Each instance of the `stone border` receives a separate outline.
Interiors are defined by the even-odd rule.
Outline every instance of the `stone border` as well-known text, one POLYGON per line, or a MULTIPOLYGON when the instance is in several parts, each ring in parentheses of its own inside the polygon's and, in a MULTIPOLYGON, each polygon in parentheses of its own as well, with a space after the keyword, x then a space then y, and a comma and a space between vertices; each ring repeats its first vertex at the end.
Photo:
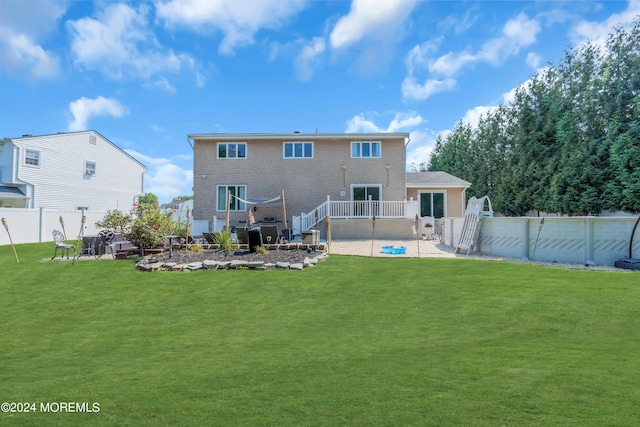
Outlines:
POLYGON ((207 260, 184 264, 180 264, 173 262, 163 262, 155 261, 154 257, 143 258, 135 263, 136 268, 143 271, 185 271, 208 270, 271 270, 275 269, 286 270, 302 270, 316 265, 327 258, 329 255, 323 252, 314 257, 307 257, 300 263, 279 262, 275 263, 266 263, 262 261, 249 261, 241 260, 221 261, 207 260))

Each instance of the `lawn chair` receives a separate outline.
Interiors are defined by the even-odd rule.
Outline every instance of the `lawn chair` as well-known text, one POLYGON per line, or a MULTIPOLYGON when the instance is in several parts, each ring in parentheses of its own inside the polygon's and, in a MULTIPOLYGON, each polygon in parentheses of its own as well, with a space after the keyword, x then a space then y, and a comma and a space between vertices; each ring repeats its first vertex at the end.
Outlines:
MULTIPOLYGON (((99 244, 98 255, 102 255, 106 253, 106 249, 111 246, 116 236, 114 232, 110 230, 101 230, 98 234, 99 244)), ((112 255, 116 251, 112 248, 111 248, 112 255)))
POLYGON ((56 257, 58 249, 61 249, 62 254, 61 255, 61 259, 66 250, 67 259, 69 259, 69 250, 73 248, 73 255, 75 259, 76 247, 72 244, 68 244, 64 242, 64 234, 58 230, 53 230, 52 235, 56 244, 55 252, 54 253, 54 257, 52 257, 52 261, 56 257))
POLYGON ((263 224, 260 229, 261 231, 263 243, 271 244, 271 243, 275 244, 278 243, 279 234, 277 225, 265 225, 263 224))
POLYGON ((215 239, 212 233, 204 232, 202 234, 207 243, 212 244, 216 244, 215 239))
POLYGON ((239 245, 240 244, 248 244, 249 242, 248 230, 245 228, 236 228, 236 233, 239 245))

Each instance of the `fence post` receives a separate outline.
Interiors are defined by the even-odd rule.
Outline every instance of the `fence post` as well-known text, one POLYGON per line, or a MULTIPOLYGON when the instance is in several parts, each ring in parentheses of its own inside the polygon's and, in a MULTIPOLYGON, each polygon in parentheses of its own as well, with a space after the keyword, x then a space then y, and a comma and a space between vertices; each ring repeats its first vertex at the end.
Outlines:
POLYGON ((530 244, 529 239, 529 219, 525 217, 522 220, 522 260, 529 260, 529 248, 530 244))
POLYGON ((593 259, 593 218, 588 216, 585 220, 585 264, 592 266, 596 265, 593 259))
POLYGON ((44 215, 43 211, 44 209, 42 206, 39 210, 39 229, 38 234, 39 238, 39 242, 43 242, 43 230, 44 226, 43 223, 44 219, 44 215))

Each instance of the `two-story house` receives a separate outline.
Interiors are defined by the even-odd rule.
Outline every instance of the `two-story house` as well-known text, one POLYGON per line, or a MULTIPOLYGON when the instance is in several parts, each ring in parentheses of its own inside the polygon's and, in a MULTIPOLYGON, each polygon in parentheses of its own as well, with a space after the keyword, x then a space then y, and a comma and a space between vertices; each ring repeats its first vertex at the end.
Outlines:
MULTIPOLYGON (((249 217, 259 222, 277 222, 297 233, 315 225, 315 219, 321 221, 326 217, 349 220, 368 218, 406 220, 424 214, 445 216, 447 208, 455 215, 461 215, 464 209, 464 191, 470 184, 459 179, 456 189, 451 182, 441 184, 435 181, 449 174, 434 176, 427 172, 415 175, 416 183, 407 182, 406 161, 406 146, 409 141, 409 133, 368 133, 346 134, 292 133, 288 134, 189 134, 188 138, 194 151, 194 195, 193 216, 194 222, 228 218, 231 226, 243 225, 249 217), (285 203, 277 199, 282 193, 285 197, 285 203), (447 191, 452 193, 452 197, 445 198, 447 191)), ((345 229, 355 229, 352 222, 345 229)))
POLYGON ((37 136, 25 135, 21 137, 0 139, 0 207, 29 208, 87 209, 95 210, 116 209, 128 209, 139 195, 143 192, 145 166, 96 131, 85 131, 37 136))

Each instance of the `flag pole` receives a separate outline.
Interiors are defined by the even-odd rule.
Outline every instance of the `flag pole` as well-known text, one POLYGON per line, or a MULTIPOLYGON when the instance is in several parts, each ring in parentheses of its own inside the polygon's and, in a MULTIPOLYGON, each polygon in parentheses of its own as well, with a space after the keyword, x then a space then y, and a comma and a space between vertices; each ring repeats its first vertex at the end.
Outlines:
POLYGON ((283 214, 283 221, 284 229, 286 229, 288 228, 287 223, 286 206, 285 202, 284 189, 282 189, 281 192, 281 199, 283 214))

